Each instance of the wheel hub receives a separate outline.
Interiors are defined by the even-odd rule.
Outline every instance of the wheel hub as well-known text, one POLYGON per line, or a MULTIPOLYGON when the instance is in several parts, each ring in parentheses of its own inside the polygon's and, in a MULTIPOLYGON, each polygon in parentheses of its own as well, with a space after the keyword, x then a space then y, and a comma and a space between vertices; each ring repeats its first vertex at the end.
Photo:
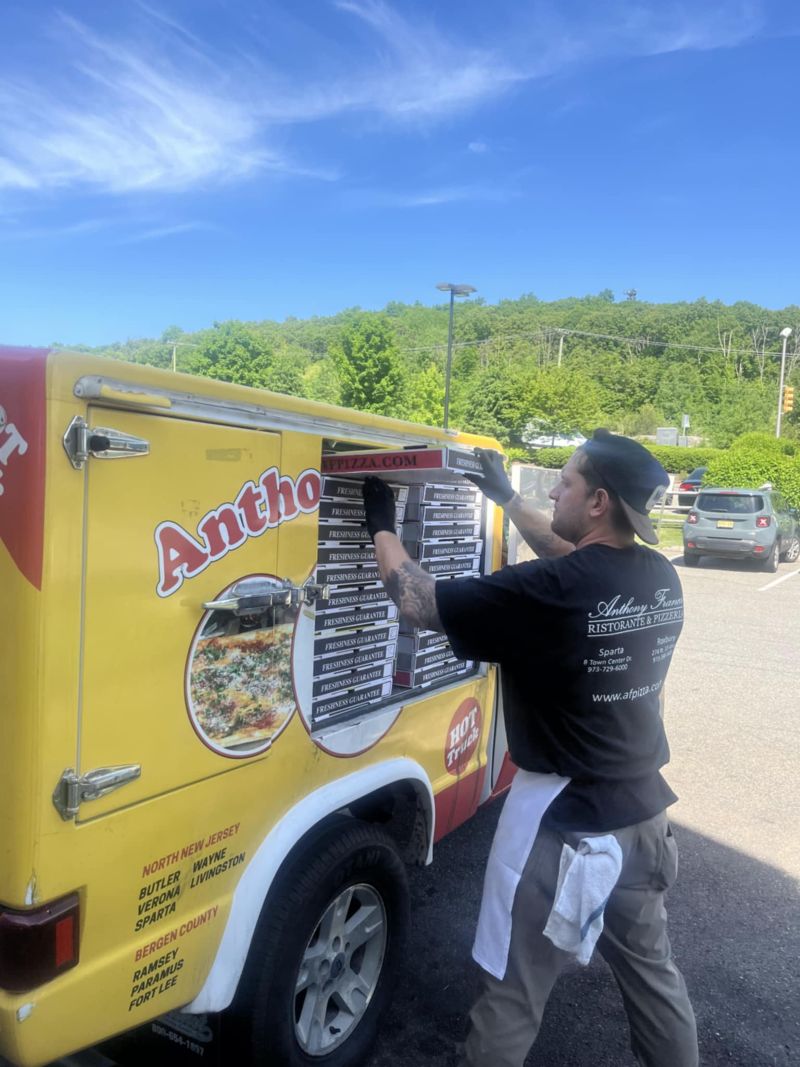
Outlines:
POLYGON ((360 884, 347 887, 325 909, 305 950, 295 986, 295 1035, 302 1050, 309 1056, 326 1056, 349 1037, 364 1015, 378 985, 388 942, 387 916, 382 897, 372 885, 360 884))

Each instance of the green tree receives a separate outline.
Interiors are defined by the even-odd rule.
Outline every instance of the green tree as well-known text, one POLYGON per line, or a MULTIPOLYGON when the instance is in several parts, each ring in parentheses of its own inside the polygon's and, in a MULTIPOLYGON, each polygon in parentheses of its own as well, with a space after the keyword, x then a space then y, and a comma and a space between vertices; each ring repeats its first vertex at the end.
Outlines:
POLYGON ((335 404, 341 404, 341 393, 337 371, 332 359, 323 359, 309 365, 303 373, 303 395, 309 399, 324 403, 335 404))
POLYGON ((342 403, 347 407, 403 418, 407 407, 406 396, 406 376, 403 364, 399 356, 392 322, 384 313, 361 313, 342 330, 337 344, 331 349, 339 378, 342 403))
POLYGON ((214 328, 201 338, 196 354, 196 373, 206 376, 248 386, 265 387, 272 364, 272 349, 268 341, 253 328, 239 321, 233 320, 221 323, 215 323, 214 328))
POLYGON ((603 395, 597 384, 585 373, 564 368, 551 367, 535 375, 531 380, 524 399, 530 430, 525 436, 537 436, 541 433, 550 434, 569 434, 579 431, 587 435, 603 420, 603 395))
POLYGON ((284 346, 275 352, 264 378, 264 386, 275 392, 296 396, 305 396, 303 372, 305 361, 301 352, 288 347, 284 346))
POLYGON ((708 417, 707 427, 711 443, 716 448, 727 448, 733 440, 741 435, 754 431, 763 431, 768 429, 773 419, 774 390, 755 382, 738 382, 728 381, 722 388, 718 407, 708 417))
POLYGON ((525 383, 522 375, 504 361, 494 360, 485 370, 475 377, 467 394, 463 409, 458 419, 468 431, 494 437, 505 444, 522 445, 521 434, 525 421, 526 408, 525 399, 525 383))
POLYGON ((412 421, 438 427, 443 425, 444 411, 444 377, 442 371, 434 363, 413 375, 408 393, 408 404, 407 417, 412 421))

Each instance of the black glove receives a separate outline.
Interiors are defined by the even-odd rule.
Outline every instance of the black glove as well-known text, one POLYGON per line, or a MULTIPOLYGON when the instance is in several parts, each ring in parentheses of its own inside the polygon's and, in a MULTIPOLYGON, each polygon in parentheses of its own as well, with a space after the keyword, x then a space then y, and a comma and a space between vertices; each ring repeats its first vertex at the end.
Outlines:
POLYGON ((370 536, 373 542, 377 533, 383 531, 395 533, 396 517, 395 497, 391 488, 382 480, 373 476, 367 476, 364 480, 362 491, 366 516, 366 525, 370 536))
POLYGON ((467 478, 480 488, 484 495, 497 504, 503 506, 511 500, 515 492, 504 469, 502 455, 495 450, 476 448, 474 453, 480 462, 483 469, 482 475, 465 474, 467 478))

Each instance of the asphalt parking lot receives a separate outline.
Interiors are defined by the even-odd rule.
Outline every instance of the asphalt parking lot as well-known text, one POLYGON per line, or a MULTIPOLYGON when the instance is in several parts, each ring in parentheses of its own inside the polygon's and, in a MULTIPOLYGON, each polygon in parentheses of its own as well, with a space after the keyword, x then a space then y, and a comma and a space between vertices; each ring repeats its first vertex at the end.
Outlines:
MULTIPOLYGON (((696 1007, 703 1067, 786 1067, 800 1062, 800 855, 797 828, 800 823, 800 653, 800 566, 781 564, 777 574, 767 574, 752 565, 706 560, 699 569, 686 569, 675 555, 686 595, 687 621, 668 681, 665 711, 673 758, 666 775, 681 800, 670 810, 681 852, 681 875, 669 901, 673 947, 696 1007)), ((413 930, 401 982, 368 1067, 453 1067, 478 973, 470 958, 471 938, 479 906, 482 870, 501 805, 495 803, 439 845, 433 867, 412 872, 413 930)), ((613 980, 600 959, 583 968, 573 967, 554 988, 539 1039, 527 1061, 528 1067, 633 1067, 622 1008, 613 980)), ((85 1055, 69 1059, 73 1067, 99 1063, 98 1057, 85 1055)))

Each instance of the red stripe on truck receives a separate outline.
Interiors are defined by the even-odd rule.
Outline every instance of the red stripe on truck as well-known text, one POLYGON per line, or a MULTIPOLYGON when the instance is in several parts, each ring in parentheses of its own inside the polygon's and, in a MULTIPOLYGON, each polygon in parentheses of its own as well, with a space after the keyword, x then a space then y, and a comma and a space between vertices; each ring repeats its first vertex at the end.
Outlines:
POLYGON ((48 349, 0 347, 0 538, 16 566, 31 584, 40 590, 42 577, 45 457, 45 378, 48 349))

